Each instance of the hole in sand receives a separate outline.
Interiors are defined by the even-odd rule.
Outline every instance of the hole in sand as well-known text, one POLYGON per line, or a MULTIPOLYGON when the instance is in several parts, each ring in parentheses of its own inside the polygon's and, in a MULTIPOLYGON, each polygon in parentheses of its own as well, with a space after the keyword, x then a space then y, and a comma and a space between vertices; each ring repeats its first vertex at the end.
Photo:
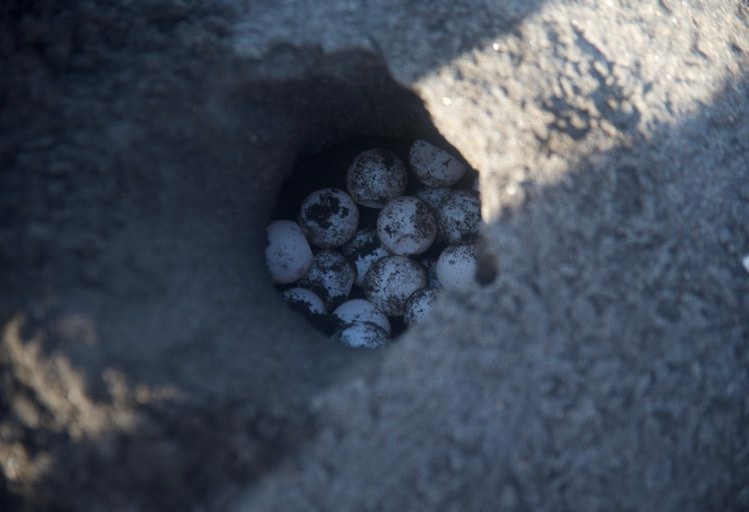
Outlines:
POLYGON ((415 132, 411 138, 353 137, 298 160, 292 173, 283 184, 268 230, 266 261, 273 280, 286 302, 332 339, 347 346, 375 348, 389 343, 408 328, 426 317, 442 289, 468 289, 476 280, 487 281, 486 272, 477 273, 476 249, 481 223, 477 173, 467 165, 462 157, 439 140, 423 140, 415 132))

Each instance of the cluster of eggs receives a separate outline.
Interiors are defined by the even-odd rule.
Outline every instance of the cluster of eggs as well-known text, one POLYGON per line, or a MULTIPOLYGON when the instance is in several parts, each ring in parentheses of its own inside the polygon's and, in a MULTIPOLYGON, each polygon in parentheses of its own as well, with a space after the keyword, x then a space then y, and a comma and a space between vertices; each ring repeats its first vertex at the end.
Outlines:
POLYGON ((386 149, 369 149, 356 156, 346 171, 346 191, 335 188, 322 188, 310 193, 300 204, 297 220, 274 220, 267 227, 266 263, 273 282, 280 286, 284 300, 324 330, 331 332, 333 339, 347 346, 373 348, 388 344, 392 333, 391 321, 403 322, 409 327, 424 318, 433 306, 440 289, 464 289, 473 281, 476 265, 475 243, 481 223, 479 196, 474 187, 456 187, 466 173, 466 167, 455 157, 427 142, 419 140, 410 145, 408 163, 416 182, 411 184, 411 195, 405 195, 409 181, 409 168, 396 154, 386 149), (376 210, 377 215, 360 215, 360 208, 376 210))

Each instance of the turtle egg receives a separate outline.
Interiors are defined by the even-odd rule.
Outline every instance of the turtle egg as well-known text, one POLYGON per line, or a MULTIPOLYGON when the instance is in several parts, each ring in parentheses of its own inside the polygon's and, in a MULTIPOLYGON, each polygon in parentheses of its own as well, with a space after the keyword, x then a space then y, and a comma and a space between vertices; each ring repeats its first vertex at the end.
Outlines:
POLYGON ((428 186, 435 187, 443 187, 450 186, 459 181, 466 171, 466 167, 454 157, 448 153, 423 140, 417 140, 411 147, 409 154, 409 163, 421 182, 428 186))
POLYGON ((330 250, 324 250, 315 255, 308 271, 300 281, 300 285, 313 291, 319 295, 328 308, 334 307, 346 300, 351 290, 354 279, 354 270, 348 261, 338 252, 330 250))
POLYGON ((358 208, 350 196, 343 191, 335 188, 326 188, 310 193, 302 203, 299 218, 299 223, 302 230, 311 244, 321 248, 327 249, 341 246, 349 240, 357 230, 359 219, 359 213, 358 208))
POLYGON ((406 302, 404 308, 404 320, 407 326, 412 326, 421 321, 429 312, 435 304, 438 294, 438 290, 427 288, 423 288, 413 293, 406 302))
POLYGON ((473 282, 477 264, 475 245, 453 245, 447 247, 440 256, 437 262, 437 274, 440 281, 445 289, 458 290, 463 290, 469 288, 473 282))
POLYGON ((390 323, 386 315, 375 307, 371 302, 363 299, 354 299, 343 303, 333 312, 334 319, 344 325, 360 322, 369 322, 379 326, 389 334, 391 333, 391 328, 390 323))
POLYGON ((415 192, 415 196, 428 204, 434 208, 438 207, 439 203, 447 197, 451 193, 451 189, 443 187, 435 188, 427 187, 423 187, 415 192))
POLYGON ((356 271, 356 275, 354 284, 358 286, 363 286, 365 276, 371 265, 381 258, 389 255, 388 251, 383 247, 374 230, 368 229, 358 231, 351 240, 340 249, 341 253, 353 263, 356 271))
POLYGON ((379 309, 389 316, 402 316, 405 303, 412 293, 421 288, 425 287, 427 283, 426 273, 422 266, 405 256, 396 255, 382 258, 373 265, 365 277, 364 290, 366 298, 379 309))
POLYGON ((403 194, 405 190, 407 181, 407 171, 403 162, 393 152, 383 149, 371 149, 359 154, 348 168, 346 178, 347 190, 356 203, 373 208, 382 208, 391 200, 403 194))
POLYGON ((370 322, 357 322, 346 326, 334 333, 333 340, 346 346, 353 348, 377 348, 386 345, 389 337, 386 331, 380 326, 370 322))
POLYGON ((299 280, 309 269, 313 258, 311 249, 301 229, 295 222, 287 220, 277 220, 270 223, 266 228, 268 243, 265 249, 266 264, 273 282, 279 284, 288 284, 299 280))
POLYGON ((437 217, 441 236, 449 243, 454 244, 468 240, 479 233, 481 222, 481 213, 480 200, 475 192, 459 190, 451 192, 438 206, 437 217))
POLYGON ((437 223, 432 209, 423 201, 415 197, 403 196, 393 200, 382 209, 377 219, 377 233, 380 240, 386 249, 396 254, 405 255, 414 255, 423 253, 430 247, 437 234, 437 223))
POLYGON ((307 317, 311 317, 315 315, 324 315, 326 311, 325 305, 318 295, 308 289, 296 287, 286 290, 282 293, 282 298, 295 310, 307 317))

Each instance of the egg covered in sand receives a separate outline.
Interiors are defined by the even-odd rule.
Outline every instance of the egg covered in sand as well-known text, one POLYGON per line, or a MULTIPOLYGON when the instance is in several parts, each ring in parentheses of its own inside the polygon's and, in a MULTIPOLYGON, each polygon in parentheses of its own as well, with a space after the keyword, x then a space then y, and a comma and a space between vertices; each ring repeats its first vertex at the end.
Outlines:
POLYGON ((373 263, 390 254, 384 247, 377 236, 376 232, 371 229, 364 229, 358 231, 351 240, 340 249, 341 253, 354 265, 356 271, 355 284, 363 287, 364 277, 373 263))
POLYGON ((416 255, 425 252, 432 244, 437 234, 437 224, 433 209, 420 199, 410 196, 403 196, 393 200, 382 209, 377 219, 377 234, 384 247, 394 254, 407 255, 416 255))
POLYGON ((352 348, 378 348, 386 345, 389 341, 389 337, 383 328, 373 323, 367 322, 359 322, 346 326, 334 333, 332 339, 337 342, 352 348))
POLYGON ((436 302, 438 294, 438 290, 427 288, 423 288, 413 293, 406 302, 404 306, 404 322, 410 327, 421 321, 430 311, 436 302))
POLYGON ((273 282, 279 284, 289 284, 298 280, 308 271, 313 259, 312 251, 301 229, 295 222, 287 220, 277 220, 270 223, 266 229, 268 244, 265 249, 266 264, 273 282))
POLYGON ((421 182, 430 187, 448 187, 458 182, 462 177, 466 171, 466 167, 458 160, 450 154, 423 140, 417 140, 411 147, 409 154, 409 164, 421 182))
POLYGON ((345 301, 351 290, 354 280, 354 270, 350 263, 338 252, 331 250, 324 250, 315 255, 310 269, 300 281, 300 285, 318 294, 328 308, 334 307, 345 301))
POLYGON ((438 204, 437 212, 438 224, 441 238, 451 244, 470 241, 479 234, 481 223, 481 211, 480 200, 476 192, 459 190, 451 193, 438 204))
POLYGON ((445 289, 454 290, 464 290, 470 287, 474 282, 474 277, 476 272, 477 262, 475 245, 455 245, 449 246, 443 251, 438 260, 436 268, 439 280, 445 289))
POLYGON ((325 188, 311 193, 302 202, 299 215, 299 224, 310 244, 320 248, 326 249, 338 247, 349 241, 356 231, 359 223, 359 213, 358 208, 352 198, 342 190, 334 188, 325 188))
POLYGON ((371 302, 363 299, 354 299, 343 303, 333 312, 334 319, 341 325, 346 325, 361 322, 370 322, 379 326, 389 334, 391 333, 391 325, 386 315, 375 307, 371 302))
POLYGON ((356 203, 371 208, 382 208, 391 200, 403 194, 407 184, 407 170, 405 165, 393 152, 383 149, 370 149, 359 154, 348 168, 346 178, 347 190, 356 203))
POLYGON ((402 316, 405 303, 412 293, 421 288, 425 287, 427 283, 427 278, 425 270, 420 264, 405 256, 396 255, 383 258, 374 264, 365 277, 364 290, 366 298, 379 309, 389 316, 402 316))
POLYGON ((315 315, 324 315, 326 312, 326 308, 321 298, 312 291, 304 288, 296 287, 284 291, 281 296, 292 308, 307 317, 311 317, 315 315))

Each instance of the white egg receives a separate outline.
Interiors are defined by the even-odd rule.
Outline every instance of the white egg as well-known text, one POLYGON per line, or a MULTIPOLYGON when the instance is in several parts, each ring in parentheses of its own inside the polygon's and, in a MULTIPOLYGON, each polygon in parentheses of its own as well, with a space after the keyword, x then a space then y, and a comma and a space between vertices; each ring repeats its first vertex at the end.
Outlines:
POLYGON ((378 325, 368 322, 358 322, 346 326, 338 331, 333 336, 333 340, 346 346, 353 348, 376 348, 381 347, 387 344, 389 340, 388 334, 378 325))
POLYGON ((380 310, 390 316, 401 316, 406 301, 411 294, 417 290, 426 286, 427 282, 426 273, 422 266, 407 257, 397 255, 383 258, 374 264, 365 277, 364 290, 366 298, 380 310))
POLYGON ((363 299, 354 299, 341 304, 333 313, 334 318, 344 325, 360 322, 370 322, 379 326, 389 334, 391 333, 391 325, 386 315, 375 307, 371 302, 363 299))
POLYGON ((447 187, 452 185, 459 181, 466 171, 466 167, 454 157, 448 153, 423 140, 417 140, 411 147, 409 154, 409 163, 421 182, 428 186, 435 187, 447 187))
POLYGON ((436 302, 438 294, 438 290, 427 288, 423 288, 413 293, 406 302, 404 308, 404 320, 407 326, 412 326, 421 321, 429 313, 436 302))
POLYGON ((444 187, 433 188, 431 187, 422 187, 415 192, 415 196, 428 204, 434 208, 438 207, 439 203, 447 197, 451 193, 451 189, 444 187))
POLYGON ((469 288, 473 284, 477 263, 475 245, 453 245, 446 248, 440 256, 437 262, 437 274, 440 281, 445 289, 456 290, 464 290, 469 288))
POLYGON ((283 284, 293 283, 301 278, 309 269, 313 259, 312 251, 301 229, 295 222, 287 220, 278 220, 270 223, 266 228, 268 244, 265 249, 266 265, 274 283, 283 284))
POLYGON ((324 250, 315 255, 309 270, 300 281, 300 285, 313 291, 319 295, 328 308, 334 307, 345 301, 351 290, 355 274, 352 266, 342 255, 335 251, 329 250, 324 250))
POLYGON ((370 229, 364 229, 357 232, 351 240, 340 249, 341 253, 353 263, 356 271, 355 284, 358 286, 363 286, 365 276, 372 264, 384 257, 389 255, 389 252, 385 249, 374 231, 370 229))
POLYGON ((479 234, 481 223, 481 209, 479 197, 475 192, 459 190, 451 192, 438 206, 437 217, 441 236, 447 243, 454 244, 470 241, 474 237, 479 234))
POLYGON ((393 152, 383 149, 371 149, 359 154, 348 168, 346 178, 347 190, 356 203, 373 208, 382 208, 391 200, 403 194, 407 183, 407 170, 405 165, 393 152))
POLYGON ((321 298, 312 291, 304 288, 295 287, 284 291, 282 294, 283 299, 294 309, 306 316, 318 315, 322 315, 326 313, 326 308, 321 298))
POLYGON ((310 243, 315 246, 326 249, 338 247, 346 243, 353 236, 357 229, 359 220, 359 213, 358 208, 352 198, 342 190, 331 188, 325 188, 309 194, 302 203, 299 218, 299 224, 310 243))
POLYGON ((433 210, 423 201, 415 197, 403 196, 393 200, 382 209, 377 219, 377 234, 384 247, 395 254, 406 255, 414 255, 423 253, 431 246, 437 234, 437 223, 433 210))

